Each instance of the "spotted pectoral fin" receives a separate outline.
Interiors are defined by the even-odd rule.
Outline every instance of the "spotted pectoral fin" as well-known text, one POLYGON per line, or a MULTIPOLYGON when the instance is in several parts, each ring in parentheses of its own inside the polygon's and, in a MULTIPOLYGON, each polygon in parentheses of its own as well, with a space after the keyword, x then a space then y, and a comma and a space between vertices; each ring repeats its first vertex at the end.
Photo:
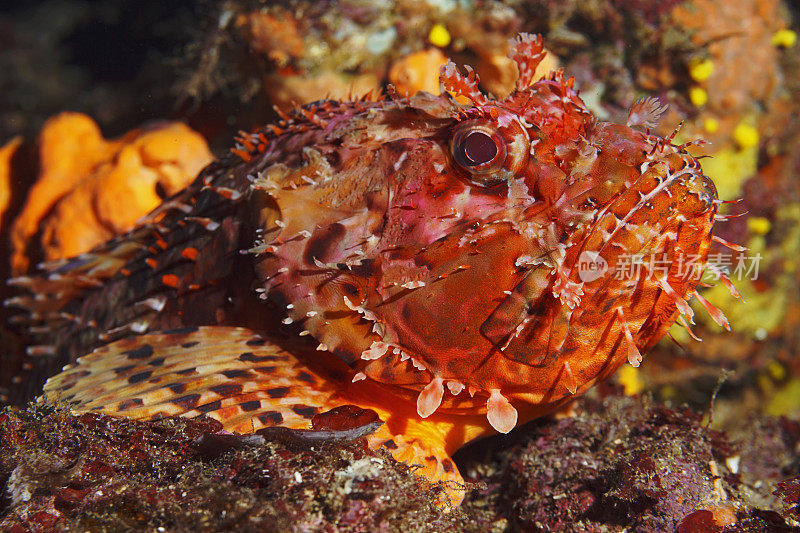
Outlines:
POLYGON ((77 412, 95 411, 111 415, 145 419, 173 416, 193 417, 203 415, 219 420, 227 431, 245 433, 276 425, 306 429, 315 414, 342 404, 332 398, 340 388, 332 375, 313 371, 289 352, 245 328, 199 327, 137 336, 108 344, 83 357, 47 382, 40 401, 51 403, 64 400, 77 412))
POLYGON ((456 504, 463 498, 462 479, 449 454, 475 435, 466 435, 476 423, 462 427, 446 415, 435 413, 427 419, 418 418, 415 405, 395 395, 384 385, 366 379, 352 384, 353 371, 332 355, 328 355, 329 364, 318 364, 323 354, 312 349, 308 358, 301 346, 282 339, 281 346, 249 329, 217 326, 193 328, 141 335, 110 343, 80 358, 61 373, 49 379, 39 400, 43 403, 67 403, 74 412, 95 412, 144 420, 173 416, 195 417, 205 415, 221 422, 225 431, 248 433, 275 426, 306 430, 318 429, 319 415, 346 406, 375 411, 383 423, 367 439, 372 448, 385 447, 400 461, 416 466, 415 473, 435 484, 441 483, 442 494, 456 504), (455 428, 451 435, 442 428, 455 428))

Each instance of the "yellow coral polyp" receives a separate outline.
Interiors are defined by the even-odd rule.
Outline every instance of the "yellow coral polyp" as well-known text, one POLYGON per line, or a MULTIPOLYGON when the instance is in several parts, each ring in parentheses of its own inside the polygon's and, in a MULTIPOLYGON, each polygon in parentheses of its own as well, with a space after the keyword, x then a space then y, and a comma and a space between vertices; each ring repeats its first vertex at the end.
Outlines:
POLYGON ((639 395, 645 388, 639 369, 629 365, 623 365, 618 371, 618 383, 623 386, 625 394, 629 396, 639 395))
POLYGON ((771 222, 767 218, 763 217, 752 217, 747 220, 747 226, 749 231, 754 234, 759 235, 765 235, 770 231, 771 227, 771 222))
POLYGON ((714 63, 709 59, 697 58, 689 63, 689 74, 692 79, 698 82, 703 82, 709 79, 714 69, 714 63))
POLYGON ((716 133, 719 129, 719 121, 712 117, 708 117, 703 120, 703 128, 706 132, 711 133, 716 133))
POLYGON ((742 149, 750 148, 758 145, 759 139, 759 134, 756 128, 748 124, 741 123, 734 128, 733 138, 737 145, 742 149))
POLYGON ((784 366, 776 360, 771 360, 767 365, 767 370, 772 379, 778 381, 782 381, 786 376, 786 370, 784 366))
POLYGON ((445 26, 440 23, 437 23, 432 26, 428 36, 429 42, 435 46, 442 48, 448 46, 451 41, 451 35, 445 26))
POLYGON ((771 43, 774 46, 784 48, 788 48, 792 47, 796 44, 797 40, 797 34, 795 31, 787 29, 783 29, 778 31, 772 36, 771 43))
POLYGON ((705 89, 696 86, 689 89, 689 98, 692 104, 697 107, 701 107, 705 105, 708 101, 708 94, 705 89))

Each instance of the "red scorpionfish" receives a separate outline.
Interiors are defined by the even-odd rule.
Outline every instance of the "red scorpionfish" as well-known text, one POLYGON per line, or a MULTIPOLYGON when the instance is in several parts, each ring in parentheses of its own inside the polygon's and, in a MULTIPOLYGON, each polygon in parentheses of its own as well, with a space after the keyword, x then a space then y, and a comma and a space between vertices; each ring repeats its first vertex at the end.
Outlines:
MULTIPOLYGON (((434 481, 462 481, 450 455, 465 443, 558 409, 627 362, 635 366, 681 314, 692 319, 688 299, 695 295, 722 324, 726 319, 694 291, 706 262, 718 204, 715 186, 685 149, 648 132, 664 109, 653 99, 640 100, 631 111, 627 126, 597 121, 559 70, 536 82, 532 76, 544 55, 541 37, 523 34, 513 41, 509 55, 518 67, 517 89, 501 101, 483 95, 471 68, 463 76, 451 62, 441 68, 441 94, 311 103, 256 133, 243 134, 232 154, 204 169, 193 184, 148 215, 135 229, 81 256, 43 266, 40 273, 12 280, 34 294, 11 300, 29 311, 27 318, 41 343, 29 349, 41 374, 54 373, 65 363, 72 363, 45 384, 43 402, 67 401, 75 409, 143 419, 177 415, 213 417, 231 432, 247 433, 274 425, 305 429, 314 415, 348 404, 377 412, 384 424, 367 438, 371 448, 386 447, 398 460, 423 466, 416 473, 434 481), (634 256, 667 258, 661 265, 619 275, 634 256), (453 95, 465 97, 472 103, 460 104, 453 95)), ((451 491, 451 501, 460 502, 461 492, 451 491)))

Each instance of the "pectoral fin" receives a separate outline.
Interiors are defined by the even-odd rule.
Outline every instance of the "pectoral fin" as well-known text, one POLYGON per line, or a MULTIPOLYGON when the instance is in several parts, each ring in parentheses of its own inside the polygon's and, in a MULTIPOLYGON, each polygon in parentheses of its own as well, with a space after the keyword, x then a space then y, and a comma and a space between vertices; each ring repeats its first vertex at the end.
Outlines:
MULTIPOLYGON (((307 355, 300 346, 279 346, 247 328, 199 327, 142 335, 110 343, 81 358, 46 383, 39 401, 43 403, 67 402, 74 412, 95 412, 144 420, 173 416, 195 417, 205 415, 221 422, 225 430, 237 433, 249 433, 275 426, 306 430, 314 428, 320 414, 349 405, 375 411, 384 423, 366 439, 373 450, 384 445, 397 460, 419 466, 415 473, 433 483, 443 482, 443 494, 455 505, 463 499, 462 479, 449 454, 482 429, 471 426, 465 430, 454 417, 436 413, 426 420, 418 417, 415 404, 392 394, 391 388, 368 379, 353 383, 354 371, 332 355, 314 351, 307 355)), ((463 417, 479 420, 485 417, 463 417)))

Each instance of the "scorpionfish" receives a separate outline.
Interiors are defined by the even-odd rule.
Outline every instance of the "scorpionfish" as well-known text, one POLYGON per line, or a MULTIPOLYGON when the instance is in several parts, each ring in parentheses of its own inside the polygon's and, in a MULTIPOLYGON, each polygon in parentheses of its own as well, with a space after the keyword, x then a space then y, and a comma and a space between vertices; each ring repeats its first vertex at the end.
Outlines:
MULTIPOLYGON (((232 153, 206 167, 188 188, 164 202, 131 231, 83 255, 40 266, 40 272, 12 280, 30 292, 10 302, 27 309, 26 318, 40 342, 27 350, 41 374, 63 371, 47 381, 41 401, 70 403, 73 409, 144 419, 168 416, 212 416, 230 432, 247 433, 271 426, 307 428, 313 416, 347 404, 375 411, 384 424, 367 438, 371 448, 386 447, 398 460, 422 466, 415 472, 433 481, 463 481, 450 455, 465 443, 558 409, 627 362, 634 365, 677 319, 692 320, 688 303, 705 268, 719 200, 714 185, 686 149, 649 132, 665 108, 649 98, 634 104, 626 126, 597 120, 559 69, 537 81, 533 75, 544 54, 541 36, 522 34, 512 41, 509 56, 519 69, 515 90, 502 101, 483 94, 474 71, 447 63, 440 70, 441 96, 422 93, 403 99, 392 92, 351 102, 320 101, 298 108, 277 123, 239 137, 232 153), (618 276, 623 264, 635 256, 666 258, 666 266, 618 276)), ((725 317, 697 295, 719 321, 725 317)))

